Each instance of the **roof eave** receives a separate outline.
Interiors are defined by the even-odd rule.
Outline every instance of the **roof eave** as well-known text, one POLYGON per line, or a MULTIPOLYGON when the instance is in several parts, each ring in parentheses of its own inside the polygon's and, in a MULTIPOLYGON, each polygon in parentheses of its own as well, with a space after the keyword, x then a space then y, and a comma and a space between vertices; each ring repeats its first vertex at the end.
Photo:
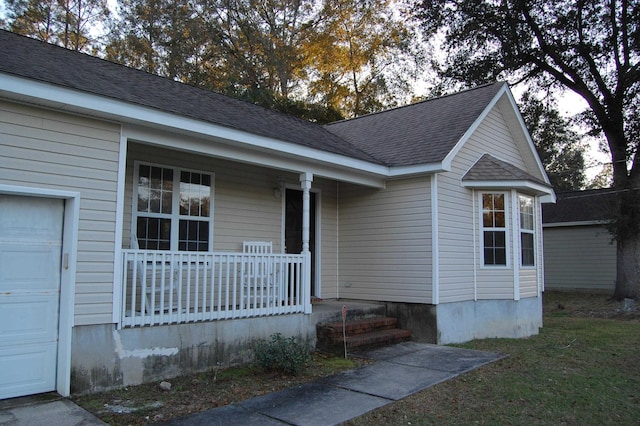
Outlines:
POLYGON ((462 180, 462 186, 466 188, 475 189, 500 190, 508 190, 515 189, 524 193, 544 197, 552 197, 555 201, 555 195, 553 189, 549 186, 528 180, 462 180))
MULTIPOLYGON (((267 151, 288 158, 294 157, 309 162, 326 164, 366 176, 366 179, 356 179, 361 183, 377 187, 385 187, 384 181, 389 175, 389 167, 349 157, 247 132, 174 114, 156 109, 119 100, 8 74, 0 73, 0 98, 96 117, 125 124, 129 124, 224 141, 248 150, 259 151, 267 151)), ((246 159, 243 155, 239 160, 246 159)))

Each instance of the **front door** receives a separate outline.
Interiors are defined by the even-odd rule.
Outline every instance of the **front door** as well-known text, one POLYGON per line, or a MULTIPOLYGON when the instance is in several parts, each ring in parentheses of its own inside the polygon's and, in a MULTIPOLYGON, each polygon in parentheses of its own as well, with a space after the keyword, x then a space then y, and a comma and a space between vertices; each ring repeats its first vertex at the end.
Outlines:
POLYGON ((56 390, 61 270, 61 253, 64 201, 57 199, 0 195, 0 399, 56 390))
MULTIPOLYGON (((285 217, 285 253, 298 254, 302 252, 302 223, 303 201, 302 199, 303 191, 294 189, 287 189, 285 197, 286 208, 285 217)), ((315 193, 310 192, 310 236, 309 249, 311 253, 311 296, 316 296, 315 275, 315 258, 316 240, 315 236, 316 220, 316 198, 315 193)))

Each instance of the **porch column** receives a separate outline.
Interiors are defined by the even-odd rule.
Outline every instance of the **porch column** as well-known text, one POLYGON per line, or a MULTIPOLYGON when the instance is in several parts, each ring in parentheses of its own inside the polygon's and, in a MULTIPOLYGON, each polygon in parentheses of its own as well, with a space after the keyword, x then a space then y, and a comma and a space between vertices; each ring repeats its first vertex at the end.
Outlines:
POLYGON ((300 178, 301 187, 303 192, 302 197, 303 202, 302 235, 302 253, 304 257, 304 268, 302 293, 304 304, 304 311, 307 315, 311 313, 311 300, 310 295, 311 275, 311 267, 310 238, 310 194, 311 184, 313 180, 313 173, 305 172, 300 174, 299 180, 300 178))

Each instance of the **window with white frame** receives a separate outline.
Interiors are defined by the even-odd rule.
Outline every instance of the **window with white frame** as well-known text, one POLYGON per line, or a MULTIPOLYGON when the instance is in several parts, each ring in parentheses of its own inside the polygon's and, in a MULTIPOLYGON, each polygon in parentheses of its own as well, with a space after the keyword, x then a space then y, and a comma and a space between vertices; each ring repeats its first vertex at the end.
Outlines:
POLYGON ((482 232, 483 254, 483 264, 486 266, 507 266, 507 229, 505 195, 504 193, 481 193, 482 213, 482 232))
POLYGON ((212 222, 211 196, 212 192, 212 175, 205 173, 141 163, 136 163, 136 185, 134 195, 134 220, 135 232, 140 249, 155 250, 209 251, 211 246, 212 222))
POLYGON ((521 262, 521 266, 535 266, 535 260, 534 243, 535 239, 534 224, 534 201, 533 197, 523 195, 519 195, 520 227, 521 262))

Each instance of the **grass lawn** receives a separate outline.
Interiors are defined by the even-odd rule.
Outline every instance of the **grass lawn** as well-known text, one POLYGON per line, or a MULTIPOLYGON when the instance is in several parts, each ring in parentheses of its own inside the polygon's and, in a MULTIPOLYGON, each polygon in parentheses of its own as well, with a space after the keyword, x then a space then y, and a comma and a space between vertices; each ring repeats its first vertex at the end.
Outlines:
POLYGON ((517 425, 532 424, 561 425, 602 425, 609 424, 640 425, 640 321, 637 315, 610 314, 589 304, 595 300, 610 304, 604 296, 572 295, 550 295, 553 300, 545 303, 544 325, 539 335, 526 339, 485 339, 458 346, 508 354, 507 358, 428 389, 406 399, 379 409, 348 423, 354 425, 388 424, 392 425, 451 424, 517 425), (590 302, 584 298, 593 298, 590 302))

